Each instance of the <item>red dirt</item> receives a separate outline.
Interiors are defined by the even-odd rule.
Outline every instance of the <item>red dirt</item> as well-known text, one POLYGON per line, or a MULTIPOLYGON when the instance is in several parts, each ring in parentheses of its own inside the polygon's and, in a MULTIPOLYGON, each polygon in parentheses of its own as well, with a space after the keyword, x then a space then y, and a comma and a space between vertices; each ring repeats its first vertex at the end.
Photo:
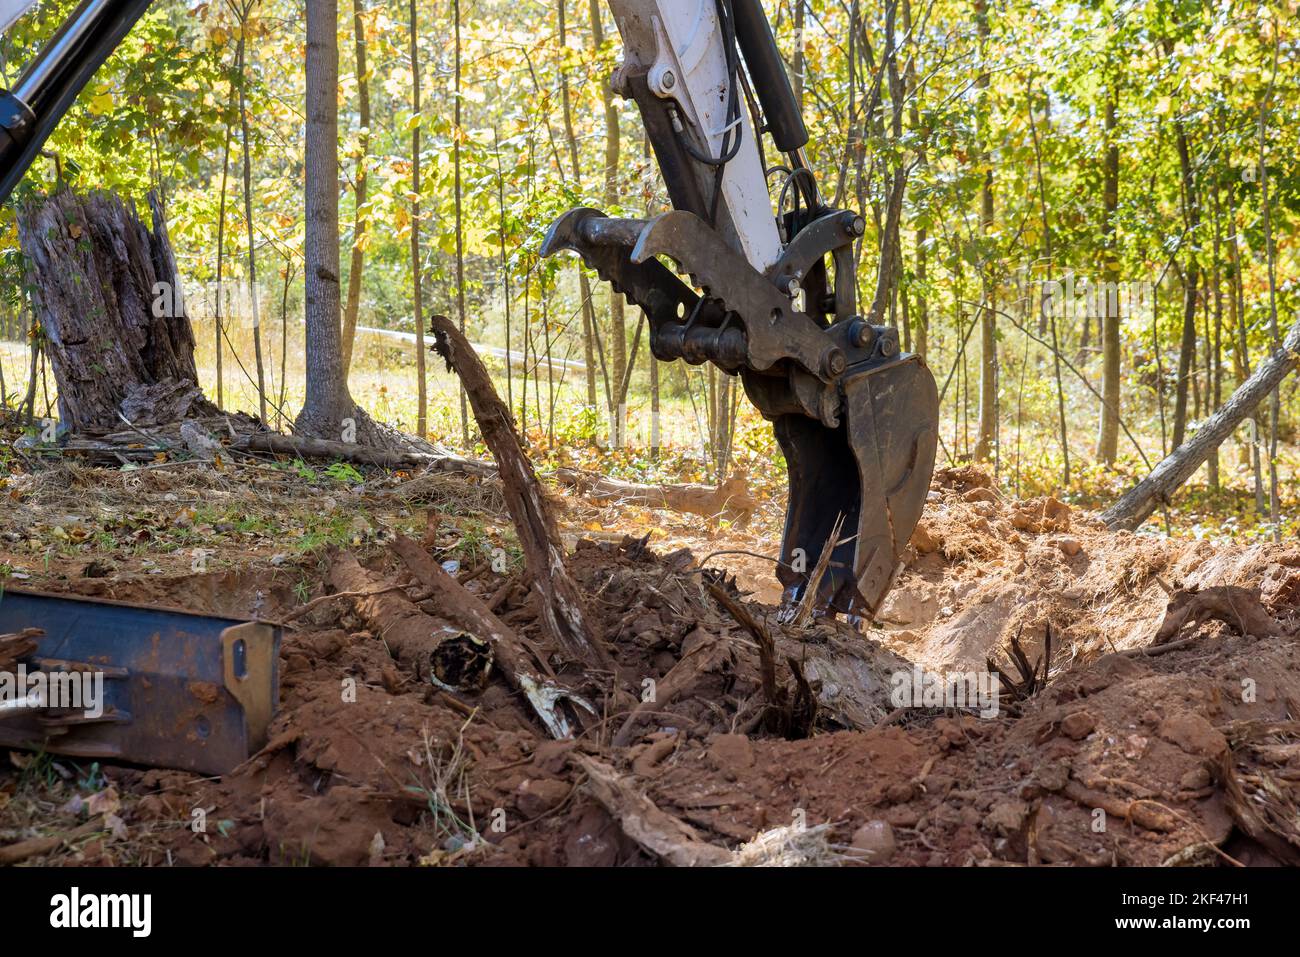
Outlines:
MULTIPOLYGON (((110 768, 106 775, 122 796, 128 842, 95 843, 91 860, 130 859, 150 864, 652 864, 658 861, 593 797, 572 755, 586 752, 615 767, 661 810, 692 827, 700 840, 733 849, 774 828, 826 825, 827 860, 926 865, 1055 863, 1118 864, 1291 862, 1300 847, 1292 808, 1300 801, 1300 660, 1293 636, 1300 618, 1300 551, 1290 547, 1189 544, 1108 532, 1056 502, 1004 503, 975 476, 940 475, 915 543, 917 553, 882 612, 883 626, 860 634, 841 623, 817 622, 802 636, 785 632, 770 607, 750 606, 777 640, 780 680, 793 688, 787 653, 801 660, 823 705, 813 737, 788 741, 763 732, 757 643, 706 594, 703 573, 688 553, 656 555, 637 542, 580 544, 568 563, 623 673, 659 682, 686 655, 723 645, 688 689, 651 711, 622 748, 609 743, 627 717, 607 696, 575 741, 553 742, 498 675, 479 693, 450 693, 405 673, 341 600, 308 612, 283 637, 281 705, 266 749, 219 781, 168 771, 110 768), (1048 623, 1055 639, 1047 689, 986 719, 954 708, 895 709, 889 697, 891 677, 912 667, 980 670, 991 655, 1008 671, 1007 641, 1019 633, 1031 663, 1042 653, 1048 623), (1225 584, 1259 587, 1273 633, 1249 636, 1218 620, 1196 625, 1189 642, 1152 657, 1140 653, 1159 629, 1171 592, 1225 584)), ((297 606, 290 575, 266 569, 206 576, 70 582, 81 593, 183 605, 197 610, 274 618, 297 606)), ((533 598, 516 586, 496 610, 507 623, 548 657, 533 598)), ((370 550, 367 565, 396 581, 409 580, 382 548, 370 550)), ((466 584, 485 600, 501 591, 507 580, 487 571, 466 584)), ((85 848, 51 862, 86 862, 85 848)))

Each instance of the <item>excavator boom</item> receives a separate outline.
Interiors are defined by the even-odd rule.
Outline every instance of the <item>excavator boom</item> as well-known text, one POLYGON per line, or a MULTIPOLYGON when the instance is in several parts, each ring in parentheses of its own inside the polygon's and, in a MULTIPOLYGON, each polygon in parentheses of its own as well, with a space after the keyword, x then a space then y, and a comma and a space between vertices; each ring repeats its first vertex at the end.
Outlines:
MULTIPOLYGON (((5 201, 41 150, 46 139, 93 75, 135 24, 153 0, 84 0, 26 68, 12 91, 0 89, 0 204, 5 201)), ((36 0, 0 0, 0 29, 6 29, 36 0)))

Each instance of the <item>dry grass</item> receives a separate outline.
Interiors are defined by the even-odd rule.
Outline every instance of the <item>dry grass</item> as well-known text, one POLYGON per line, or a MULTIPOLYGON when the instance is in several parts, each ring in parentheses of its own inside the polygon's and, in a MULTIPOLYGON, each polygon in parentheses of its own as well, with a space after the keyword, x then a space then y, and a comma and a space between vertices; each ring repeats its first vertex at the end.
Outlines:
POLYGON ((864 862, 864 855, 853 847, 834 843, 830 839, 832 825, 820 824, 812 827, 787 826, 774 828, 759 834, 751 841, 736 849, 730 866, 743 867, 814 867, 837 866, 864 862))

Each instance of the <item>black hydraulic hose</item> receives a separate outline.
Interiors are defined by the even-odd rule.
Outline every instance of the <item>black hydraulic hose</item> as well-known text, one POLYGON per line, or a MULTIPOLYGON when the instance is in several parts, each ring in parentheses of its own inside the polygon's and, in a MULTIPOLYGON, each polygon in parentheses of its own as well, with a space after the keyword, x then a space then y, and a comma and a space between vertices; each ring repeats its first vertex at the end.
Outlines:
POLYGON ((743 127, 740 120, 739 85, 739 63, 735 40, 734 19, 726 0, 714 0, 723 37, 729 88, 728 106, 726 115, 727 129, 723 136, 721 156, 711 157, 697 148, 683 130, 678 130, 680 142, 689 155, 702 164, 719 168, 724 167, 739 151, 743 127))
POLYGON ((734 16, 728 0, 714 0, 722 36, 728 79, 729 93, 725 127, 722 138, 721 155, 714 157, 703 152, 692 143, 675 112, 672 115, 672 124, 681 145, 689 155, 699 163, 714 168, 713 190, 708 212, 708 223, 716 226, 721 197, 725 166, 738 154, 743 134, 740 100, 740 64, 736 41, 734 16))
POLYGON ((45 141, 76 98, 108 56, 114 51, 153 0, 84 0, 27 67, 12 91, 0 91, 0 204, 5 201, 38 154, 45 141))
POLYGON ((783 153, 794 153, 807 144, 809 137, 785 67, 760 0, 732 0, 736 38, 766 119, 768 129, 778 150, 783 153))

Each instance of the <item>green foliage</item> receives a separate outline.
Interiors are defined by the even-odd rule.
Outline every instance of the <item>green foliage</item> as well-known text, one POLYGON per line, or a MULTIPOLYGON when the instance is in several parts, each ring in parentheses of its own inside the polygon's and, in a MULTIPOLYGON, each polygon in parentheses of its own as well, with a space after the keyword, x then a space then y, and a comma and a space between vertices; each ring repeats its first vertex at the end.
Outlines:
POLYGON ((354 466, 346 462, 340 461, 332 464, 324 470, 324 475, 336 481, 351 484, 359 484, 365 479, 354 466))
MULTIPOLYGON (((996 306, 998 432, 990 465, 1009 486, 1101 501, 1167 450, 1189 269, 1200 271, 1189 403, 1192 426, 1229 393, 1271 344, 1274 306, 1284 326, 1300 304, 1300 166, 1300 38, 1294 0, 1247 6, 1192 0, 1025 0, 988 6, 988 34, 981 38, 970 1, 852 4, 812 0, 803 46, 810 159, 828 200, 865 213, 858 300, 866 309, 875 285, 893 171, 905 167, 898 292, 885 306, 914 345, 926 316, 927 359, 944 389, 941 463, 969 458, 978 411, 980 334, 966 335, 982 301, 996 306), (1150 287, 1153 299, 1123 318, 1122 458, 1113 469, 1093 468, 1100 372, 1097 317, 1078 310, 1049 318, 1040 312, 1044 282, 1096 279, 1111 258, 1122 282, 1150 287), (1109 233, 1103 221, 1103 162, 1111 145, 1119 156, 1119 195, 1109 233), (1261 158, 1261 118, 1275 282, 1271 290, 1261 158), (884 69, 890 21, 898 48, 898 88, 884 69), (1056 339, 1065 362, 1059 389, 1049 343, 1056 339), (985 185, 994 201, 991 223, 981 221, 985 185), (1179 154, 1180 136, 1187 143, 1191 193, 1179 154), (1059 435, 1057 401, 1067 408, 1066 436, 1059 435), (1062 437, 1075 467, 1065 483, 1062 437), (1220 370, 1216 398, 1206 367, 1220 370)), ((666 206, 633 103, 615 99, 622 149, 611 180, 616 202, 607 205, 603 82, 620 57, 618 37, 604 5, 605 45, 592 49, 589 4, 567 3, 567 45, 559 44, 555 7, 484 1, 462 4, 462 123, 454 126, 450 7, 419 0, 422 111, 412 114, 406 9, 363 2, 371 117, 363 154, 350 4, 340 8, 340 212, 345 286, 352 244, 365 251, 360 324, 412 333, 410 238, 414 200, 419 200, 427 309, 455 314, 454 147, 459 144, 466 310, 471 337, 525 357, 503 367, 517 414, 525 373, 524 431, 539 453, 578 460, 608 434, 603 381, 612 365, 608 291, 595 284, 597 404, 589 405, 582 371, 566 370, 550 381, 538 354, 584 359, 581 290, 573 258, 537 259, 541 235, 556 215, 576 205, 608 206, 612 214, 643 215, 666 206), (421 191, 412 192, 411 131, 421 129, 421 191), (358 210, 353 188, 359 162, 366 166, 369 192, 358 210)), ((223 279, 239 281, 246 268, 239 93, 247 100, 254 233, 267 302, 293 316, 302 307, 302 6, 263 0, 242 23, 227 4, 155 5, 96 76, 48 144, 58 159, 35 163, 14 199, 19 204, 63 182, 141 197, 152 188, 166 199, 169 229, 188 280, 215 279, 220 230, 223 279)), ((602 467, 631 474, 702 474, 691 398, 700 382, 660 367, 673 449, 656 459, 643 447, 601 456, 602 467)), ((73 0, 48 0, 0 40, 5 65, 24 63, 74 5, 73 0)), ((783 464, 765 423, 742 409, 735 442, 737 466, 780 482, 783 464)), ((24 270, 11 206, 0 215, 0 311, 22 308, 24 270)), ((439 440, 460 441, 455 386, 436 368, 440 400, 430 412, 439 440)), ((386 382, 372 393, 381 411, 411 427, 410 398, 386 382)), ((631 382, 630 415, 644 426, 649 385, 644 351, 631 382)), ((768 0, 779 45, 793 53, 792 0, 768 0)), ((341 463, 322 473, 333 481, 356 482, 355 470, 341 463)), ((237 310, 227 316, 233 341, 248 317, 237 310)), ((1295 420, 1293 393, 1284 392, 1284 424, 1295 420)), ((383 381, 384 365, 358 373, 383 381)), ((628 309, 628 341, 638 316, 628 309)))

